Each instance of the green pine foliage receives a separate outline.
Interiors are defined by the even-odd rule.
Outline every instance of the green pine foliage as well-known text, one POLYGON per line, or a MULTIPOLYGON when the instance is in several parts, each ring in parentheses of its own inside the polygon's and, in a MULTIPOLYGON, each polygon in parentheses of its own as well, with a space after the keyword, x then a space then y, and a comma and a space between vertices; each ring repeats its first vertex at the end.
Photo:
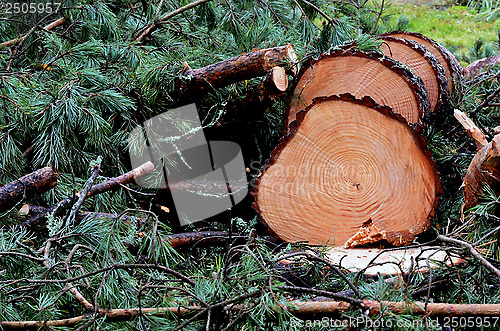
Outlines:
MULTIPOLYGON (((370 2, 311 0, 232 0, 210 1, 186 11, 164 22, 141 41, 135 41, 149 24, 189 2, 171 0, 130 2, 118 0, 72 0, 63 2, 51 15, 22 15, 0 19, 0 42, 27 35, 25 40, 0 50, 0 183, 4 184, 41 167, 50 166, 59 173, 58 186, 29 202, 34 205, 51 206, 84 188, 97 158, 102 157, 99 183, 130 170, 127 134, 142 122, 169 109, 176 80, 190 78, 180 77, 186 61, 191 68, 198 68, 256 49, 292 44, 301 61, 347 43, 366 51, 376 50, 380 44, 374 36, 380 33, 404 29, 408 23, 403 16, 394 27, 383 10, 388 6, 383 0, 370 2), (49 31, 41 27, 62 17, 63 24, 49 31)), ((56 320, 88 314, 76 327, 82 330, 201 330, 303 330, 300 321, 285 309, 293 299, 310 299, 318 294, 285 291, 282 286, 308 287, 325 295, 353 291, 346 280, 320 262, 325 253, 322 248, 297 244, 277 245, 254 233, 260 229, 256 217, 223 215, 231 222, 208 223, 204 222, 186 227, 190 230, 202 229, 235 230, 244 236, 207 248, 200 244, 185 250, 173 249, 164 239, 175 230, 171 214, 157 215, 150 211, 157 202, 148 197, 157 192, 132 186, 132 190, 123 189, 86 199, 79 210, 112 213, 119 216, 90 215, 68 226, 64 213, 50 213, 44 225, 28 230, 11 226, 25 220, 17 212, 23 201, 9 212, 0 215, 0 321, 56 320), (69 291, 72 285, 97 309, 208 306, 212 308, 199 319, 179 318, 173 314, 140 315, 133 319, 111 321, 86 310, 69 291), (305 249, 315 252, 319 260, 302 257, 283 265, 282 256, 305 249), (233 303, 245 308, 236 313, 221 309, 233 303)), ((480 243, 483 254, 497 263, 500 255, 490 223, 498 221, 494 211, 499 199, 490 189, 471 217, 477 218, 460 226, 461 178, 475 151, 469 138, 449 116, 426 131, 429 146, 437 162, 446 189, 432 230, 448 234, 455 230, 462 240, 480 243)), ((341 270, 365 298, 373 300, 408 301, 434 301, 460 303, 496 302, 500 294, 500 283, 486 269, 459 249, 454 249, 469 260, 465 266, 444 266, 428 274, 409 273, 395 286, 382 276, 370 277, 341 270), (429 299, 423 290, 430 281, 441 280, 448 285, 432 293, 429 299)), ((250 159, 263 163, 281 135, 286 100, 278 100, 265 114, 249 120, 244 131, 229 132, 225 139, 243 139, 254 148, 247 151, 250 159)), ((498 108, 486 107, 475 113, 475 108, 498 87, 498 70, 493 70, 464 86, 464 93, 453 101, 454 106, 470 114, 486 132, 492 133, 498 114, 498 108)), ((228 105, 242 99, 261 79, 256 78, 213 91, 196 101, 205 129, 216 131, 228 114, 228 105)), ((417 323, 421 317, 383 312, 384 321, 417 323)), ((340 316, 345 319, 362 317, 372 321, 377 320, 355 309, 340 316)), ((49 329, 72 330, 74 326, 60 326, 49 329)), ((319 325, 311 325, 310 330, 329 329, 319 325)), ((481 53, 479 45, 474 56, 481 53)))

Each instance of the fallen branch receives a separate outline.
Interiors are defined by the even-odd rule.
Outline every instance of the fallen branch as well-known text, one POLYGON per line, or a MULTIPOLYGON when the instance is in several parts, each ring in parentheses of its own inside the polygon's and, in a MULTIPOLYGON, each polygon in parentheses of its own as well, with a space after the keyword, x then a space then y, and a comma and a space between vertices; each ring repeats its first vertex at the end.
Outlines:
MULTIPOLYGON (((122 184, 128 183, 135 179, 140 177, 154 170, 154 166, 151 162, 147 162, 139 167, 127 173, 117 177, 109 179, 105 182, 95 185, 90 189, 86 196, 89 197, 120 188, 122 184)), ((44 217, 49 213, 53 213, 56 209, 68 207, 70 205, 74 202, 75 197, 71 196, 64 199, 59 202, 55 205, 49 208, 47 211, 40 213, 26 221, 20 224, 19 227, 24 227, 32 225, 44 217)), ((78 198, 81 195, 77 193, 78 198)))
POLYGON ((24 200, 31 198, 52 189, 57 183, 58 176, 50 167, 46 167, 24 176, 0 188, 0 212, 7 210, 24 200))
MULTIPOLYGON (((500 316, 500 304, 463 304, 429 303, 426 310, 423 302, 398 302, 363 300, 362 304, 368 311, 371 316, 379 315, 382 311, 397 314, 411 314, 429 316, 500 316)), ((198 306, 176 307, 140 308, 99 310, 97 316, 106 318, 108 322, 132 320, 140 315, 145 315, 167 317, 171 316, 186 317, 197 315, 200 319, 204 314, 198 314, 214 306, 207 307, 198 306)), ((346 302, 330 301, 319 301, 315 302, 293 301, 279 309, 285 309, 297 317, 314 315, 329 316, 348 311, 358 306, 346 302)), ((0 326, 6 329, 17 329, 64 326, 72 326, 92 318, 90 314, 60 320, 38 321, 0 321, 0 326)), ((248 305, 234 305, 230 303, 223 307, 225 311, 237 312, 249 309, 248 305)))
POLYGON ((204 67, 196 69, 191 69, 186 63, 182 76, 174 80, 174 89, 166 96, 169 106, 185 104, 216 88, 227 86, 234 83, 266 75, 269 71, 273 70, 273 82, 276 88, 281 89, 286 88, 285 77, 279 75, 281 69, 272 69, 276 67, 282 67, 293 75, 295 72, 295 66, 297 62, 297 57, 291 45, 258 50, 247 53, 204 67))
MULTIPOLYGON (((14 39, 1 43, 0 42, 0 47, 8 47, 20 42, 22 42, 26 39, 29 34, 24 35, 24 36, 14 39)), ((65 18, 63 17, 43 27, 43 30, 49 31, 54 28, 63 24, 65 20, 65 18)))

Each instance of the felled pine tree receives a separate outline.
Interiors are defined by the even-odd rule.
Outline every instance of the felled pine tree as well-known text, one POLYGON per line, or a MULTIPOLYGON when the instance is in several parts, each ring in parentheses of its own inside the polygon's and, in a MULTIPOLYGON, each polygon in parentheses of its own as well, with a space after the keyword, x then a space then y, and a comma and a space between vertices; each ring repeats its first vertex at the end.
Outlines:
MULTIPOLYGON (((200 1, 163 1, 143 2, 75 0, 61 5, 50 14, 28 15, 0 20, 0 103, 0 183, 5 184, 37 169, 47 167, 58 173, 58 185, 37 199, 29 199, 29 204, 39 204, 46 213, 58 201, 67 201, 88 186, 87 178, 99 174, 93 183, 102 183, 109 177, 115 177, 129 170, 127 136, 130 131, 144 121, 171 108, 178 81, 189 80, 183 73, 187 66, 196 69, 254 50, 291 45, 300 59, 306 54, 317 54, 347 42, 356 42, 360 48, 370 49, 379 44, 367 35, 378 25, 355 15, 377 16, 372 11, 343 4, 337 7, 324 0, 200 1)), ((0 290, 0 321, 45 321, 95 313, 89 324, 104 322, 103 308, 168 306, 181 302, 188 303, 183 292, 143 291, 142 283, 151 286, 176 286, 203 297, 202 302, 217 302, 223 297, 237 296, 247 290, 248 284, 239 282, 249 274, 265 286, 269 285, 267 274, 258 267, 272 264, 257 262, 251 255, 245 269, 234 268, 228 274, 234 281, 211 276, 222 272, 219 263, 206 259, 205 264, 215 267, 205 273, 205 269, 182 267, 182 271, 200 280, 200 286, 163 266, 178 270, 183 259, 162 242, 165 231, 154 214, 147 211, 121 218, 116 215, 127 207, 149 209, 154 202, 136 190, 119 190, 113 194, 105 193, 84 199, 81 209, 115 214, 81 219, 77 225, 64 213, 47 215, 45 227, 34 236, 23 229, 12 228, 1 231, 0 278, 16 281, 0 290), (22 279, 59 279, 29 287, 22 279), (79 278, 71 282, 59 281, 73 277, 75 271, 84 275, 92 274, 100 276, 79 278), (43 257, 38 258, 26 254, 25 249, 43 257), (130 245, 136 249, 136 256, 129 251, 130 245), (220 287, 224 283, 229 292, 220 287), (59 268, 61 262, 68 268, 59 268)), ((204 126, 215 134, 245 145, 247 158, 263 161, 269 154, 281 133, 284 103, 278 102, 263 109, 254 108, 243 127, 224 122, 225 114, 258 89, 264 78, 257 77, 207 90, 196 98, 204 126)), ((141 329, 149 322, 170 330, 178 323, 160 315, 153 321, 136 321, 141 329)), ((0 218, 1 225, 17 220, 17 210, 28 196, 24 197, 0 218)), ((266 313, 237 322, 254 324, 263 329, 266 313)), ((258 307, 271 307, 272 303, 264 295, 258 307)), ((210 323, 230 323, 213 316, 210 323)), ((99 325, 103 329, 117 330, 115 326, 99 325)), ((385 32, 380 20, 379 32, 385 32)), ((245 302, 245 297, 233 302, 245 302)))

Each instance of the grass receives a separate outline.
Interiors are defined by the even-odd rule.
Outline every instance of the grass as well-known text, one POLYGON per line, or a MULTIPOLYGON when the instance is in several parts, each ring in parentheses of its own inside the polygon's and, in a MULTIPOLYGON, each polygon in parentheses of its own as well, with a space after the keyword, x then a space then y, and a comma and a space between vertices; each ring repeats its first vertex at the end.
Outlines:
POLYGON ((482 16, 462 6, 444 5, 434 1, 433 4, 412 1, 404 3, 393 3, 387 11, 387 13, 392 14, 396 19, 402 15, 409 19, 409 31, 419 32, 437 41, 443 45, 460 53, 471 48, 479 37, 482 37, 485 42, 497 44, 499 39, 497 31, 500 27, 500 21, 488 21, 482 16))

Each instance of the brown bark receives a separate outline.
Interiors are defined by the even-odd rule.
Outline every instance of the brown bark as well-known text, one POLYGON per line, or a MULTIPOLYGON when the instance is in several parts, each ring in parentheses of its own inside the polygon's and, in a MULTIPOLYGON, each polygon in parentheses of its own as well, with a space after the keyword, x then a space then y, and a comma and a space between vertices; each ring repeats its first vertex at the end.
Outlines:
POLYGON ((447 103, 449 93, 445 71, 436 58, 422 46, 416 42, 411 40, 396 38, 388 36, 381 37, 383 43, 381 49, 384 54, 391 57, 396 60, 407 65, 410 70, 416 75, 422 79, 430 102, 430 111, 434 112, 438 110, 447 103))
POLYGON ((297 114, 297 121, 290 124, 290 132, 276 147, 254 186, 255 207, 271 230, 281 239, 287 241, 307 241, 312 244, 354 245, 386 240, 395 246, 412 242, 416 235, 428 229, 437 204, 437 195, 441 190, 439 177, 422 136, 416 131, 399 115, 392 113, 389 108, 377 105, 371 98, 357 99, 347 93, 341 96, 319 97, 304 111, 297 114))
MULTIPOLYGON (((500 316, 500 304, 464 304, 430 303, 426 306, 424 302, 398 302, 384 301, 362 300, 360 305, 367 310, 370 316, 379 315, 383 309, 385 313, 390 312, 394 314, 410 314, 436 317, 441 316, 500 316)), ((182 307, 138 308, 99 310, 98 317, 106 316, 106 320, 110 322, 131 320, 141 315, 189 317, 203 310, 202 306, 192 306, 182 307)), ((281 307, 297 317, 305 317, 313 315, 328 316, 336 316, 340 313, 359 307, 359 305, 345 302, 331 301, 292 301, 281 307)), ((12 329, 20 329, 64 326, 69 327, 91 319, 93 315, 89 314, 60 320, 40 321, 0 321, 0 326, 7 330, 12 329)), ((236 312, 249 309, 248 305, 229 305, 223 308, 227 311, 236 312)), ((199 318, 204 317, 200 314, 199 318)))
POLYGON ((463 184, 464 188, 464 199, 463 212, 477 205, 479 202, 484 189, 484 185, 488 185, 496 192, 500 192, 500 135, 496 135, 491 142, 488 143, 477 152, 470 164, 465 176, 463 184))
POLYGON ((326 96, 345 93, 350 93, 359 98, 366 96, 373 98, 378 104, 389 106, 396 113, 401 115, 410 123, 418 123, 429 111, 430 105, 426 95, 422 80, 406 68, 398 64, 393 60, 378 53, 365 53, 349 49, 339 49, 309 62, 304 65, 300 73, 288 108, 288 112, 285 116, 286 127, 294 121, 297 113, 311 104, 314 98, 321 96, 326 96))
POLYGON ((273 48, 257 50, 249 53, 244 54, 198 69, 191 69, 187 64, 181 78, 175 79, 173 91, 166 97, 170 105, 179 105, 193 100, 214 89, 229 85, 238 82, 266 75, 271 70, 275 67, 283 67, 293 71, 293 66, 297 63, 297 58, 292 46, 288 45, 273 48))
MULTIPOLYGON (((89 197, 106 192, 118 189, 122 185, 128 183, 137 178, 145 174, 154 170, 154 166, 151 162, 147 162, 141 166, 127 173, 117 177, 109 179, 108 181, 92 186, 86 196, 89 197)), ((45 217, 48 213, 52 212, 56 209, 61 208, 63 209, 75 202, 75 197, 68 197, 48 209, 47 211, 40 213, 19 225, 21 227, 29 226, 35 224, 39 220, 45 217)), ((76 194, 76 198, 80 197, 80 192, 76 194)))
POLYGON ((58 176, 50 167, 46 167, 24 176, 0 188, 0 212, 7 210, 23 200, 26 200, 49 190, 53 188, 57 183, 58 176))
POLYGON ((419 33, 400 31, 383 34, 383 36, 391 36, 393 37, 407 39, 415 41, 424 47, 436 57, 440 64, 444 67, 446 76, 448 83, 448 88, 451 94, 459 90, 461 80, 463 72, 462 68, 453 54, 435 41, 419 33))
POLYGON ((500 64, 500 55, 496 55, 494 56, 477 60, 468 65, 464 70, 464 79, 467 80, 473 79, 475 76, 479 75, 482 71, 486 71, 487 70, 491 67, 500 64))

